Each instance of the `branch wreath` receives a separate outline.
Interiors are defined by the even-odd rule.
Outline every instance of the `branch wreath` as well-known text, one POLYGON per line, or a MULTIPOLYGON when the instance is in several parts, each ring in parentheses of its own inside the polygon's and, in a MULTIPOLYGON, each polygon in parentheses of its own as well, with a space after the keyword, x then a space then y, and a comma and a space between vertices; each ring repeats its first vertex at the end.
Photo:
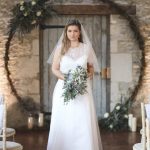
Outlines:
MULTIPOLYGON (((12 39, 16 32, 20 33, 21 34, 30 33, 32 29, 33 29, 40 25, 46 19, 57 14, 57 12, 53 9, 51 4, 47 4, 45 3, 49 1, 47 0, 32 0, 27 2, 23 1, 16 5, 12 10, 13 17, 12 17, 8 26, 8 38, 5 44, 5 55, 4 57, 5 67, 7 78, 11 88, 12 92, 25 111, 27 112, 38 109, 37 108, 37 107, 34 102, 35 101, 32 101, 33 105, 33 107, 29 109, 27 102, 23 100, 23 99, 18 93, 14 85, 10 76, 11 73, 8 66, 9 61, 10 45, 12 39)), ((138 83, 135 87, 135 88, 130 97, 129 100, 134 101, 141 86, 144 73, 145 63, 145 58, 144 47, 145 43, 144 42, 144 38, 141 33, 140 30, 139 23, 137 18, 134 14, 134 16, 131 15, 118 4, 114 2, 111 0, 99 0, 107 4, 114 9, 129 22, 129 25, 134 34, 135 39, 137 40, 138 44, 139 47, 142 52, 141 65, 142 63, 141 72, 141 73, 139 77, 138 83)))
POLYGON ((4 61, 7 78, 11 88, 12 92, 17 99, 21 107, 21 108, 24 112, 28 112, 32 113, 38 111, 39 107, 34 101, 31 97, 21 97, 18 93, 16 89, 10 76, 11 74, 11 73, 8 66, 9 60, 10 47, 11 41, 16 32, 17 32, 21 35, 28 33, 30 33, 32 30, 33 29, 39 26, 43 21, 52 16, 56 15, 56 11, 54 10, 50 4, 48 5, 45 3, 49 0, 34 0, 27 2, 26 2, 22 0, 12 9, 12 13, 13 17, 10 20, 10 22, 8 26, 8 38, 5 44, 5 52, 4 61))

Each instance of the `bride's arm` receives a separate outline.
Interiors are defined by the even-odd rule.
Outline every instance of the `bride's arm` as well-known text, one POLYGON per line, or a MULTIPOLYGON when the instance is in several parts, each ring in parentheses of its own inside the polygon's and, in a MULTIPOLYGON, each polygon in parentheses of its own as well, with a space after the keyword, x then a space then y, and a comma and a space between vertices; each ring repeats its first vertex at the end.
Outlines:
POLYGON ((52 71, 54 75, 58 78, 62 80, 64 80, 64 76, 62 72, 60 70, 60 59, 61 57, 60 50, 59 50, 55 52, 52 64, 52 71))

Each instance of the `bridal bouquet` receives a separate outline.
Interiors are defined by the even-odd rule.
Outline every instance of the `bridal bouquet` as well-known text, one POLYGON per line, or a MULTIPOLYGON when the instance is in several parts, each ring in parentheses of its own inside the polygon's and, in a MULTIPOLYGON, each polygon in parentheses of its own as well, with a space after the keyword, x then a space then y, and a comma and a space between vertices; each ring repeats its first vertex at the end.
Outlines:
POLYGON ((87 89, 87 78, 88 78, 87 74, 87 70, 84 68, 80 66, 77 66, 75 70, 69 70, 68 74, 65 74, 64 86, 63 87, 64 91, 62 96, 64 97, 64 102, 67 103, 71 100, 76 99, 74 98, 78 95, 82 95, 86 93, 87 92, 86 87, 87 89))

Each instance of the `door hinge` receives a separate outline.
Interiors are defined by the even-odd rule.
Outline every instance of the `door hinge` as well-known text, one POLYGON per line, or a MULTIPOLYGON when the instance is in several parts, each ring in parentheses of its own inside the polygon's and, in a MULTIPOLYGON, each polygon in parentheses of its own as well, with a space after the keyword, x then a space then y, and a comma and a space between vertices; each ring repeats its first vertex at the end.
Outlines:
POLYGON ((107 68, 103 68, 100 73, 100 74, 103 80, 104 79, 110 79, 111 76, 110 69, 108 66, 107 68))

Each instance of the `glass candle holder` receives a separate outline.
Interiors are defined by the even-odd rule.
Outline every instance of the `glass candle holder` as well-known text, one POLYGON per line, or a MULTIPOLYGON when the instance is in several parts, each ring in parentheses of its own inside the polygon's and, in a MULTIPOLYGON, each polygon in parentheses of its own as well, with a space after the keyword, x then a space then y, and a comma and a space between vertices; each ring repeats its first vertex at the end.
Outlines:
POLYGON ((136 132, 137 128, 137 120, 134 116, 132 119, 132 132, 136 132))
POLYGON ((129 114, 128 117, 128 125, 130 130, 132 130, 132 122, 133 114, 129 114))
POLYGON ((39 113, 38 121, 38 125, 39 127, 43 127, 44 125, 44 114, 43 113, 39 113))
POLYGON ((34 124, 34 118, 30 115, 28 118, 28 129, 32 129, 34 124))

